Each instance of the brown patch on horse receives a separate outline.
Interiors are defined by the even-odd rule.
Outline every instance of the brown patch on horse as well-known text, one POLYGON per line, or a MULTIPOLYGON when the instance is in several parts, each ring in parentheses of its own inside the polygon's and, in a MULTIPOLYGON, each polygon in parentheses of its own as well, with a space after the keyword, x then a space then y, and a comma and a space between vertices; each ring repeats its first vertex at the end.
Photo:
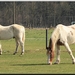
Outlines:
POLYGON ((53 45, 52 39, 51 38, 49 44, 49 49, 50 57, 50 61, 51 63, 54 57, 53 45))
POLYGON ((57 44, 58 45, 65 45, 59 40, 61 39, 58 39, 57 44))
POLYGON ((51 51, 50 54, 50 61, 51 63, 54 57, 54 51, 51 51))
POLYGON ((52 51, 53 46, 52 41, 50 38, 49 45, 49 51, 52 51))

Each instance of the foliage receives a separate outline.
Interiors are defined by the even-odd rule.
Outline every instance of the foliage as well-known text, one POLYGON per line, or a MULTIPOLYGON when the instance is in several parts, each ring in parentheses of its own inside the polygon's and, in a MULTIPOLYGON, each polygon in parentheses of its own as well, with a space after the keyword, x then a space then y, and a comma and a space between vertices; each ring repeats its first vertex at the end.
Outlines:
POLYGON ((38 1, 40 2, 34 1, 36 2, 32 1, 33 2, 27 1, 23 1, 19 2, 15 1, 16 2, 7 1, 9 2, 0 2, 0 24, 5 25, 9 25, 15 23, 22 24, 26 27, 33 27, 31 28, 38 27, 43 27, 41 28, 45 27, 43 28, 48 27, 55 26, 59 23, 62 23, 68 25, 75 19, 75 2, 67 2, 59 1, 55 2, 47 1, 43 2, 45 1, 38 1))

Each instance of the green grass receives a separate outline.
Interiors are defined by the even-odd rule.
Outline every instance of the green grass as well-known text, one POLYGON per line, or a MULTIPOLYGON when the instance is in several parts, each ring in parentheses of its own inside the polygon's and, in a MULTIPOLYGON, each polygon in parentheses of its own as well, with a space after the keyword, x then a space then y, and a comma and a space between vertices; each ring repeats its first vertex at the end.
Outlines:
MULTIPOLYGON (((47 59, 45 45, 45 41, 46 43, 45 39, 46 35, 45 37, 45 29, 26 29, 26 34, 25 49, 25 54, 22 56, 20 56, 20 53, 21 51, 19 46, 19 50, 17 54, 15 55, 13 55, 13 53, 15 50, 15 41, 14 39, 6 40, 1 40, 1 41, 3 52, 2 56, 1 54, 0 57, 0 74, 75 74, 75 65, 73 64, 72 63, 71 57, 70 56, 67 51, 64 47, 61 47, 61 61, 59 65, 54 64, 52 65, 47 65, 47 59)), ((73 52, 73 53, 75 57, 75 50, 74 52, 75 46, 75 45, 72 45, 70 46, 73 52)), ((51 32, 54 30, 50 29, 48 31, 48 39, 50 38, 51 32)), ((54 63, 56 58, 54 58, 53 63, 54 63)))

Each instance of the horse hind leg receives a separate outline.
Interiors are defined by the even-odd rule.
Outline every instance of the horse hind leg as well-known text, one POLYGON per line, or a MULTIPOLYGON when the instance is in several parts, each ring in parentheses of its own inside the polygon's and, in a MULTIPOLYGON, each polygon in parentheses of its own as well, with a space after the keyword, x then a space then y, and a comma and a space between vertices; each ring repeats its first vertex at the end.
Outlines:
POLYGON ((21 51, 22 49, 21 54, 22 55, 24 55, 24 42, 22 41, 20 41, 21 51))
POLYGON ((24 39, 25 38, 21 37, 21 34, 18 40, 21 48, 21 55, 25 54, 24 53, 24 39))
POLYGON ((12 54, 14 55, 18 52, 18 48, 19 44, 18 40, 14 39, 16 40, 16 49, 14 53, 12 54))
POLYGON ((25 31, 22 35, 21 39, 20 37, 20 41, 21 51, 22 49, 21 55, 24 55, 24 48, 25 36, 25 31))

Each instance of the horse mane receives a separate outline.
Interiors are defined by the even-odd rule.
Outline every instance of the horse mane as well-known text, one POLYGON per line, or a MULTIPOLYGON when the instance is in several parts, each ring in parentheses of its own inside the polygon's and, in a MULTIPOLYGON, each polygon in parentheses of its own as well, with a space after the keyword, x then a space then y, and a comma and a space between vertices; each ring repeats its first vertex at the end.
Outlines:
POLYGON ((49 50, 52 50, 52 45, 53 47, 52 43, 52 39, 50 37, 49 46, 49 50))
POLYGON ((51 36, 51 39, 55 42, 57 42, 58 41, 61 29, 63 26, 62 24, 58 24, 54 30, 51 36))
MULTIPOLYGON (((51 37, 50 38, 49 45, 49 49, 52 50, 54 44, 54 46, 55 46, 57 42, 58 45, 63 45, 62 41, 61 43, 59 38, 60 34, 60 31, 63 26, 62 24, 58 24, 52 33, 51 37)), ((54 47, 54 48, 55 48, 56 47, 54 47)))

